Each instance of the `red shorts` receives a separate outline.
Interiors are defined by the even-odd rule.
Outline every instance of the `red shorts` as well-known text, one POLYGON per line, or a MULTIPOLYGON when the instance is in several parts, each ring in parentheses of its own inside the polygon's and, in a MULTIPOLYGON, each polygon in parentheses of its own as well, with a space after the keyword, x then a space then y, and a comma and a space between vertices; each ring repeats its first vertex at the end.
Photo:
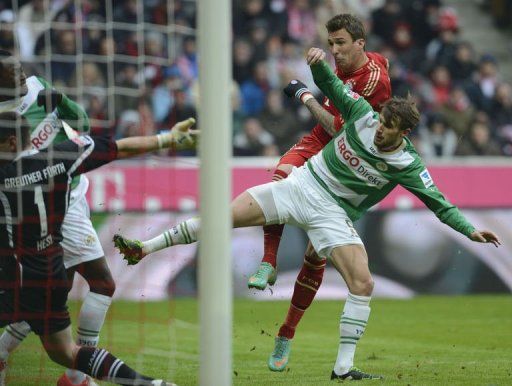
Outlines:
POLYGON ((299 167, 303 165, 306 161, 319 152, 325 145, 318 137, 311 135, 306 135, 287 152, 282 156, 277 166, 285 164, 290 164, 299 167))

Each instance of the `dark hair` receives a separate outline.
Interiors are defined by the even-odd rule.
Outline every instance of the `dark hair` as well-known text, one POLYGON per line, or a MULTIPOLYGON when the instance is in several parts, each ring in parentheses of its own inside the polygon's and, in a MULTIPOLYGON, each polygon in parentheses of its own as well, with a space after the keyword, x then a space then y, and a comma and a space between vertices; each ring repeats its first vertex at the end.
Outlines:
POLYGON ((383 122, 386 127, 397 127, 402 131, 409 129, 414 129, 418 124, 420 120, 420 114, 410 94, 407 98, 394 97, 386 102, 383 106, 381 113, 383 118, 383 122))
POLYGON ((0 113, 0 141, 3 142, 10 136, 14 136, 21 139, 22 149, 26 148, 30 142, 30 135, 29 126, 27 120, 22 116, 15 112, 10 111, 0 113))
POLYGON ((361 20, 355 16, 350 14, 339 14, 330 19, 325 25, 328 32, 331 33, 343 29, 347 31, 352 38, 353 41, 360 39, 366 40, 366 32, 363 24, 361 20))

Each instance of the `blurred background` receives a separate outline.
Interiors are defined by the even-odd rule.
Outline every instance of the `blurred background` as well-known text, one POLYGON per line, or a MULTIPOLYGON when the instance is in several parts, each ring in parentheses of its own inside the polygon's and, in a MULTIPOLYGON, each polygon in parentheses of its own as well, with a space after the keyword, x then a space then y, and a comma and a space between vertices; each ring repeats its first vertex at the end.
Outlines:
MULTIPOLYGON (((353 13, 363 20, 368 32, 367 50, 379 52, 389 59, 393 95, 413 95, 422 111, 421 125, 410 135, 440 189, 462 209, 476 226, 495 230, 504 242, 502 248, 474 245, 441 223, 414 198, 399 188, 356 225, 370 255, 371 270, 376 274, 376 296, 410 297, 417 293, 447 293, 511 292, 512 288, 512 112, 512 0, 233 0, 232 44, 233 80, 230 90, 218 90, 231 95, 233 124, 233 195, 249 187, 270 181, 276 160, 316 124, 305 107, 285 97, 281 89, 293 78, 301 79, 322 99, 311 78, 303 55, 311 45, 328 49, 325 22, 338 13, 353 13)), ((18 54, 28 75, 39 74, 82 105, 89 114, 93 134, 107 133, 118 138, 162 132, 189 116, 197 117, 202 102, 198 90, 198 59, 196 33, 197 0, 0 0, 0 47, 18 54)), ((196 246, 185 246, 161 252, 143 262, 137 270, 128 270, 110 245, 112 234, 119 231, 133 237, 149 238, 197 210, 199 163, 193 152, 181 154, 163 153, 107 166, 90 174, 89 198, 92 212, 117 284, 116 297, 156 299, 196 295, 196 246)), ((278 281, 271 294, 246 291, 246 278, 258 266, 262 253, 262 232, 257 227, 233 232, 233 263, 236 295, 266 299, 289 298, 307 241, 302 231, 287 226, 280 250, 278 281)), ((337 298, 346 292, 335 272, 328 272, 318 297, 337 298)), ((84 291, 84 283, 78 282, 72 296, 79 297, 84 291)))

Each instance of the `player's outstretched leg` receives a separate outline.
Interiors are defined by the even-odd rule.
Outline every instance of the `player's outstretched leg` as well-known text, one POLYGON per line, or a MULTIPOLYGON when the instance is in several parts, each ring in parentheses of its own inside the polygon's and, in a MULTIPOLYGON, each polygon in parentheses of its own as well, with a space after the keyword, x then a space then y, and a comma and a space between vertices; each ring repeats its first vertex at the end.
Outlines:
POLYGON ((259 267, 256 273, 250 276, 248 280, 248 288, 252 288, 260 290, 264 290, 267 285, 274 285, 277 278, 277 269, 268 262, 262 262, 259 267))
MULTIPOLYGON (((277 254, 284 227, 282 224, 276 224, 274 225, 267 225, 263 227, 264 235, 264 255, 257 272, 249 277, 248 282, 248 287, 260 290, 264 290, 267 285, 274 285, 277 278, 277 254)), ((282 180, 286 178, 291 170, 291 164, 288 171, 285 171, 278 168, 274 172, 272 180, 274 182, 282 180)))
POLYGON ((134 240, 128 239, 118 234, 114 235, 113 242, 129 265, 135 265, 147 255, 156 251, 177 245, 190 244, 197 241, 200 224, 200 219, 197 217, 193 217, 177 225, 152 239, 145 241, 134 240))

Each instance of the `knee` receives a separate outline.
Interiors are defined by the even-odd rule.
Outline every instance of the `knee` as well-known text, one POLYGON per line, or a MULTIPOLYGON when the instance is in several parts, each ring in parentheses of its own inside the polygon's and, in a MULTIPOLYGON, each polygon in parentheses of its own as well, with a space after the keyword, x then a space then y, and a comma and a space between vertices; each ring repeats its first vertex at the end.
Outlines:
POLYGON ((371 296, 374 288, 374 282, 373 278, 370 276, 368 277, 355 280, 353 282, 349 289, 352 294, 362 296, 371 296))
POLYGON ((110 297, 114 295, 116 289, 116 285, 111 275, 107 274, 95 279, 88 282, 90 289, 90 291, 96 293, 110 297))

